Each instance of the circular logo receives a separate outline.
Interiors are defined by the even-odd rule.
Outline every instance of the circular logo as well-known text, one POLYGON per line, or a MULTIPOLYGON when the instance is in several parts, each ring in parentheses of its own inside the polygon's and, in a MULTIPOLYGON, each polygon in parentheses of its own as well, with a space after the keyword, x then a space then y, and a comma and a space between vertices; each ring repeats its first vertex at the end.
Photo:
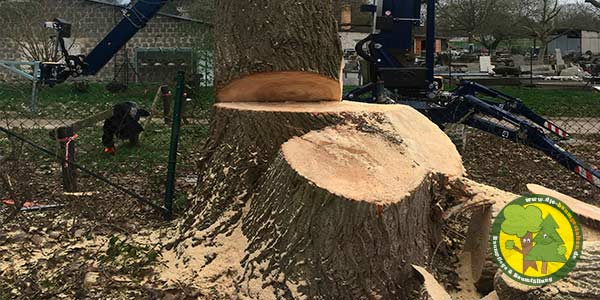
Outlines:
POLYGON ((574 267, 581 254, 583 241, 582 231, 576 216, 561 200, 545 195, 528 195, 516 199, 505 206, 497 216, 493 224, 490 239, 492 257, 502 271, 511 278, 523 284, 537 286, 550 284, 564 278, 574 267))

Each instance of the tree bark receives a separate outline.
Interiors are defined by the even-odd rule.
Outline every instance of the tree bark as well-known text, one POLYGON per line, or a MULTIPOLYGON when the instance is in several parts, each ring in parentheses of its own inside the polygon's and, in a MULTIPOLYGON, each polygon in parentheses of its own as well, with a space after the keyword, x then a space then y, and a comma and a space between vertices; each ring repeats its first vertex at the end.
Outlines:
POLYGON ((411 270, 411 264, 428 265, 433 250, 441 238, 441 218, 433 217, 432 208, 452 200, 441 196, 446 180, 463 175, 461 159, 455 148, 439 128, 413 109, 402 105, 368 105, 352 103, 321 102, 310 103, 222 103, 216 105, 209 139, 199 166, 201 173, 193 204, 180 228, 182 235, 177 250, 184 261, 200 260, 205 269, 211 262, 194 254, 194 247, 219 247, 223 238, 239 228, 245 238, 238 241, 246 254, 227 258, 233 267, 241 267, 235 290, 251 298, 258 298, 257 286, 284 299, 306 296, 310 299, 417 299, 421 283, 411 270))
POLYGON ((332 1, 309 0, 291 1, 269 0, 259 1, 246 1, 222 0, 217 2, 216 9, 219 13, 215 26, 215 79, 217 102, 249 101, 319 101, 326 100, 341 101, 341 72, 342 54, 337 25, 333 13, 332 1))
POLYGON ((264 183, 257 189, 258 195, 251 200, 249 213, 243 221, 243 231, 251 240, 247 251, 249 259, 243 262, 247 271, 244 275, 248 280, 255 277, 266 278, 268 282, 274 280, 273 288, 281 295, 298 296, 287 286, 294 286, 298 293, 310 299, 358 299, 377 296, 381 299, 417 299, 421 280, 413 275, 411 264, 426 265, 435 245, 442 237, 432 235, 437 222, 432 219, 432 201, 435 197, 434 177, 428 177, 409 155, 393 154, 403 152, 402 140, 397 136, 352 129, 329 128, 321 131, 314 131, 287 142, 264 176, 264 183), (413 169, 409 174, 404 171, 413 169))
POLYGON ((570 272, 568 276, 559 281, 543 287, 534 287, 521 284, 514 281, 504 274, 500 272, 496 274, 495 281, 495 289, 500 299, 523 300, 577 300, 600 299, 600 287, 597 282, 600 282, 600 249, 600 242, 584 242, 582 254, 574 269, 570 272))

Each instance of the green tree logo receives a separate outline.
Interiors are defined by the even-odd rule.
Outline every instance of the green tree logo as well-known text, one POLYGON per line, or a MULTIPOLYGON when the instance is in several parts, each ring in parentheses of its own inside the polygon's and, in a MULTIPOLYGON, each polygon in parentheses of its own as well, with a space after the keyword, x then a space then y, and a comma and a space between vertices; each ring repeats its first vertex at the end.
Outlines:
POLYGON ((565 256, 566 250, 563 239, 560 236, 557 231, 558 225, 550 213, 544 220, 541 225, 541 229, 532 241, 536 244, 523 259, 534 261, 542 261, 542 266, 541 270, 542 274, 547 274, 547 266, 548 262, 566 262, 567 260, 565 256))
POLYGON ((542 213, 540 209, 534 206, 525 207, 518 205, 510 205, 504 208, 504 212, 505 219, 501 225, 501 229, 505 234, 518 236, 521 245, 520 248, 516 245, 514 240, 510 240, 506 241, 505 248, 519 252, 523 257, 523 267, 522 272, 525 273, 530 267, 537 271, 537 265, 535 259, 530 259, 528 255, 534 246, 533 245, 534 239, 533 234, 539 231, 542 223, 542 213))
POLYGON ((544 285, 555 282, 568 275, 576 263, 582 251, 583 239, 581 228, 574 213, 560 200, 544 195, 528 195, 516 199, 503 208, 495 218, 490 237, 490 244, 493 259, 504 273, 514 280, 529 285, 544 285))

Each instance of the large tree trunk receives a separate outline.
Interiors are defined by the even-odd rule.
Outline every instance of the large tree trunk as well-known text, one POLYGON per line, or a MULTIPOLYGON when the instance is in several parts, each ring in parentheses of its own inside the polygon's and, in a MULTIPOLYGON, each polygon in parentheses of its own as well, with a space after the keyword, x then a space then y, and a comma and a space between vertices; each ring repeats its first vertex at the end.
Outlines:
POLYGON ((237 269, 236 292, 252 298, 260 298, 257 287, 288 299, 303 296, 322 299, 354 299, 379 297, 383 299, 413 299, 419 295, 420 283, 409 265, 427 265, 441 238, 441 218, 435 216, 437 206, 447 207, 449 199, 442 196, 448 178, 455 178, 464 174, 460 156, 446 135, 421 114, 409 107, 398 105, 370 105, 349 103, 322 102, 293 104, 225 103, 216 105, 209 141, 200 164, 201 176, 193 205, 181 227, 183 238, 177 249, 188 265, 199 265, 201 269, 210 268, 216 255, 227 255, 228 270, 237 269), (214 254, 227 247, 222 240, 241 228, 242 237, 234 241, 244 254, 214 254), (195 249, 222 249, 213 251, 195 249))
POLYGON ((434 124, 414 109, 401 105, 374 105, 340 102, 341 53, 330 1, 303 0, 295 1, 268 0, 260 2, 224 0, 217 3, 216 48, 216 85, 218 102, 215 106, 208 140, 198 165, 200 174, 192 204, 180 226, 175 250, 186 270, 193 269, 192 278, 203 288, 231 298, 269 299, 412 299, 421 297, 420 277, 411 268, 412 264, 428 267, 435 252, 447 253, 440 249, 444 209, 457 200, 447 192, 450 181, 463 175, 464 171, 460 156, 448 137, 434 124))
POLYGON ((218 102, 245 101, 304 101, 341 100, 341 68, 342 58, 341 43, 338 37, 337 26, 333 13, 332 1, 311 0, 291 1, 272 0, 252 1, 218 0, 216 7, 217 15, 215 27, 216 46, 215 51, 215 82, 218 102))

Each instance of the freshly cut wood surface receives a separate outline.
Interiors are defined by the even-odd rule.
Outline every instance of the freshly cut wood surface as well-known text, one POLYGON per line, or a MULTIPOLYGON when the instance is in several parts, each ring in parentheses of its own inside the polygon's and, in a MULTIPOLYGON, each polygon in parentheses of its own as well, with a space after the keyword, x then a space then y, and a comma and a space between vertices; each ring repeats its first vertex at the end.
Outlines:
POLYGON ((294 101, 303 102, 326 101, 341 101, 342 95, 342 86, 340 81, 316 73, 293 71, 286 71, 282 72, 268 72, 251 74, 232 81, 217 91, 217 102, 279 102, 294 101))
POLYGON ((458 157, 453 161, 446 155, 449 151, 441 145, 436 148, 428 148, 419 143, 410 143, 409 140, 416 139, 426 135, 436 135, 432 132, 413 132, 396 131, 397 135, 379 135, 375 132, 361 132, 354 130, 342 130, 330 128, 309 133, 301 137, 294 138, 283 145, 282 150, 287 160, 294 170, 318 186, 330 192, 350 199, 383 205, 394 203, 411 193, 421 184, 426 176, 431 173, 441 173, 454 177, 462 175, 458 157))
POLYGON ((533 184, 528 184, 527 186, 528 190, 535 194, 539 194, 551 196, 556 198, 560 200, 566 204, 572 211, 580 217, 582 222, 588 225, 597 229, 600 229, 600 207, 595 206, 576 199, 567 195, 558 192, 548 188, 539 185, 533 184))
POLYGON ((415 269, 422 277, 423 283, 428 294, 431 300, 452 300, 451 296, 445 290, 434 277, 434 276, 425 269, 419 266, 412 265, 413 269, 415 269))
POLYGON ((413 299, 422 286, 409 264, 427 265, 441 239, 443 218, 437 217, 436 205, 450 201, 443 190, 450 178, 464 175, 461 158, 451 141, 435 124, 414 109, 404 105, 370 105, 354 103, 325 101, 294 103, 221 102, 215 105, 209 137, 198 165, 199 181, 191 206, 180 226, 180 235, 174 243, 177 255, 189 264, 212 270, 223 269, 206 260, 209 251, 224 256, 220 245, 231 245, 230 236, 241 229, 238 248, 244 253, 213 259, 220 264, 229 260, 228 270, 235 269, 239 284, 234 288, 252 299, 272 299, 277 294, 286 299, 359 299, 376 295, 381 299, 413 299))

